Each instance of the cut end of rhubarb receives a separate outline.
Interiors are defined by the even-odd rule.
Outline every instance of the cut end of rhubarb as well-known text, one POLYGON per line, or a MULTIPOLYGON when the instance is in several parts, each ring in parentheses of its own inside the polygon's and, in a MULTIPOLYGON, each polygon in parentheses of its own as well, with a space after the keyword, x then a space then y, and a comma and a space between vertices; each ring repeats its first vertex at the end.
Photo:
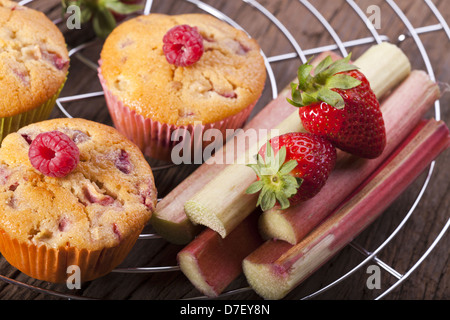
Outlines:
POLYGON ((215 231, 223 238, 225 238, 227 234, 227 231, 222 221, 218 217, 213 214, 211 214, 211 210, 205 207, 200 203, 194 200, 190 200, 186 202, 184 207, 186 214, 191 222, 195 223, 193 224, 203 225, 215 231))
POLYGON ((289 243, 293 244, 297 243, 296 235, 293 229, 293 225, 288 222, 283 216, 283 211, 278 209, 272 209, 265 212, 261 215, 258 223, 260 232, 263 239, 276 239, 283 240, 289 243))
POLYGON ((276 272, 271 264, 257 263, 247 259, 243 260, 243 270, 247 280, 252 289, 260 296, 268 300, 279 300, 285 297, 286 294, 291 290, 286 278, 281 275, 277 275, 276 272))
POLYGON ((261 245, 244 259, 242 263, 243 272, 250 287, 261 297, 268 300, 278 300, 285 297, 292 287, 292 280, 290 274, 293 268, 292 264, 277 263, 282 260, 284 255, 289 255, 289 251, 293 246, 283 241, 272 240, 268 240, 261 245))
POLYGON ((260 213, 256 211, 241 223, 224 239, 216 232, 207 228, 201 233, 190 243, 178 253, 177 258, 181 270, 196 288, 207 296, 211 297, 215 297, 222 293, 242 272, 242 261, 246 257, 263 243, 258 231, 257 224, 257 220, 260 213))
POLYGON ((178 263, 182 272, 198 290, 208 297, 216 297, 221 293, 215 291, 213 287, 208 284, 205 280, 206 279, 202 274, 202 272, 197 260, 194 255, 189 252, 183 251, 177 255, 178 263))
POLYGON ((269 240, 245 258, 243 262, 243 270, 247 281, 254 291, 264 299, 273 300, 283 299, 294 288, 313 273, 326 259, 334 254, 337 250, 331 247, 335 238, 332 233, 323 237, 308 239, 294 246, 283 241, 274 241, 269 240))
POLYGON ((156 233, 172 244, 181 245, 187 244, 192 241, 195 237, 203 228, 203 226, 194 224, 187 219, 179 222, 177 221, 167 220, 160 217, 156 214, 153 214, 151 218, 151 226, 155 229, 156 233))

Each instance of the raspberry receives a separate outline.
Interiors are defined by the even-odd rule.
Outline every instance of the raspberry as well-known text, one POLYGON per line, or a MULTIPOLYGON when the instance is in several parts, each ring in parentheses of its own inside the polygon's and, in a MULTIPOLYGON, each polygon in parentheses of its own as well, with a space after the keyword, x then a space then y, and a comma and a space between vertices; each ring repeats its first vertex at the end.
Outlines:
POLYGON ((179 25, 170 29, 163 38, 163 51, 168 62, 177 66, 185 67, 193 64, 199 60, 203 54, 204 49, 203 46, 203 39, 196 27, 192 27, 187 25, 179 25))
POLYGON ((69 174, 78 164, 80 151, 77 146, 68 136, 61 132, 57 131, 52 131, 39 134, 32 142, 30 146, 28 156, 33 167, 45 175, 52 177, 63 177, 69 174))

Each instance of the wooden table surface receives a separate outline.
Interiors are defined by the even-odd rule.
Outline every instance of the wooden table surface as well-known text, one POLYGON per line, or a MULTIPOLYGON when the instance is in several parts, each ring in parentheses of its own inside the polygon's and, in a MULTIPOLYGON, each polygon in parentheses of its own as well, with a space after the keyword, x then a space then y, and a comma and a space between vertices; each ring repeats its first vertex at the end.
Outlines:
MULTIPOLYGON (((444 235, 436 247, 420 265, 410 274, 410 269, 424 254, 444 227, 450 217, 450 151, 448 150, 438 158, 429 184, 420 202, 401 230, 376 257, 408 278, 383 298, 395 300, 418 299, 431 300, 445 300, 450 298, 449 234, 444 235)), ((0 257, 0 275, 34 286, 84 297, 106 299, 181 299, 201 296, 180 271, 158 273, 130 274, 112 273, 102 278, 83 284, 80 290, 68 290, 65 285, 56 285, 32 279, 10 266, 4 259, 0 257)), ((436 31, 421 33, 420 37, 431 61, 437 81, 441 83, 444 92, 441 99, 441 119, 450 124, 450 76, 450 39, 424 0, 396 0, 397 4, 417 31, 426 31, 420 27, 435 27, 436 31)), ((247 3, 239 0, 212 0, 205 2, 224 13, 238 23, 254 38, 258 40, 267 57, 294 52, 294 48, 276 26, 259 11, 247 3)), ((308 9, 305 4, 295 0, 260 0, 261 4, 288 29, 304 51, 336 43, 324 26, 308 9)), ((78 30, 67 30, 64 19, 60 25, 71 48, 93 39, 93 45, 72 58, 68 82, 62 93, 61 97, 101 91, 96 72, 81 61, 84 57, 96 62, 103 42, 94 39, 88 25, 78 30)), ((428 171, 418 178, 377 220, 355 239, 355 243, 370 251, 376 249, 401 223, 417 197, 427 176, 428 171)), ((310 0, 310 4, 321 13, 343 42, 373 36, 347 1, 310 0)), ((335 280, 363 260, 364 256, 353 247, 349 245, 289 294, 286 299, 300 299, 335 280)), ((356 4, 365 13, 371 4, 380 7, 380 28, 377 33, 388 37, 390 41, 396 43, 400 34, 408 37, 398 45, 408 54, 414 69, 426 69, 425 63, 413 39, 409 37, 407 29, 388 2, 379 0, 356 0, 356 4)), ((399 280, 382 269, 381 289, 369 289, 366 284, 369 275, 365 267, 375 263, 370 262, 350 277, 314 299, 368 300, 376 298, 399 280)), ((175 255, 183 247, 170 244, 162 239, 139 240, 122 266, 176 266, 175 255)), ((71 115, 108 124, 112 124, 105 105, 104 98, 102 96, 63 104, 71 115)), ((154 172, 159 194, 163 196, 196 168, 192 166, 181 166, 172 169, 154 172)), ((5 282, 0 280, 0 300, 36 299, 65 299, 5 282)), ((279 92, 294 78, 300 61, 299 57, 271 63, 279 92)), ((154 0, 152 6, 152 12, 176 14, 186 12, 203 12, 196 5, 182 0, 154 0)), ((45 12, 53 21, 61 17, 60 0, 37 0, 27 5, 45 12)), ((446 20, 450 22, 450 8, 448 0, 431 0, 446 20)), ((271 84, 267 82, 266 89, 254 113, 258 111, 272 99, 271 84)), ((261 299, 252 290, 222 299, 261 299)), ((356 58, 372 44, 365 44, 347 48, 356 58)), ((233 289, 247 286, 245 279, 242 275, 228 289, 233 289)), ((52 117, 64 117, 62 113, 56 108, 52 117)), ((435 116, 434 109, 426 116, 431 117, 435 116)))

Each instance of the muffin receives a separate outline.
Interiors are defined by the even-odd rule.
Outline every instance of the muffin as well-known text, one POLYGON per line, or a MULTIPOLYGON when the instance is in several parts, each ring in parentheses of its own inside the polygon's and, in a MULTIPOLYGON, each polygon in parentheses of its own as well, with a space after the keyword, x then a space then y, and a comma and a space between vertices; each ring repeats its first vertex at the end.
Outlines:
MULTIPOLYGON (((204 148, 210 143, 203 133, 209 128, 219 129, 225 142, 226 129, 238 129, 244 124, 262 93, 266 78, 266 69, 259 45, 245 33, 207 14, 195 14, 167 15, 153 13, 148 15, 138 16, 123 23, 113 30, 106 40, 102 49, 99 64, 99 77, 104 90, 107 104, 115 127, 138 145, 145 155, 156 159, 170 160, 171 149, 180 141, 193 136, 194 127, 202 139, 199 144, 204 148), (164 38, 169 31, 186 26, 196 31, 201 39, 201 55, 198 60, 188 65, 173 64, 164 48, 164 38)), ((185 46, 180 51, 185 49, 193 37, 190 33, 185 46)), ((193 144, 193 139, 188 143, 193 144)))
POLYGON ((31 123, 47 119, 52 111, 56 100, 65 82, 69 66, 68 52, 63 35, 55 25, 41 12, 19 5, 15 2, 6 0, 0 0, 0 91, 2 95, 0 102, 0 142, 8 133, 16 131, 21 127, 31 123))
POLYGON ((0 252, 10 264, 33 278, 57 283, 67 281, 67 267, 74 265, 80 268, 81 281, 92 280, 108 273, 123 261, 135 243, 140 233, 151 217, 157 201, 157 197, 152 170, 138 148, 115 129, 109 126, 81 119, 52 119, 28 125, 9 135, 3 140, 0 152, 0 252), (36 149, 43 157, 49 153, 48 149, 55 151, 52 157, 60 157, 63 152, 78 150, 78 162, 74 163, 57 158, 59 162, 40 167, 35 164, 36 149), (73 164, 71 171, 62 176, 51 176, 45 169, 54 173, 73 164), (44 145, 44 137, 50 137, 44 145))

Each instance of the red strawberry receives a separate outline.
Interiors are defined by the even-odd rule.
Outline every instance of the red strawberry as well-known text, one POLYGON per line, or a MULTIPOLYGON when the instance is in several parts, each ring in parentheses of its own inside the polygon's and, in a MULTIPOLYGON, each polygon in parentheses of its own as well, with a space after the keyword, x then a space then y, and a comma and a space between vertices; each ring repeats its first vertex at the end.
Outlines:
POLYGON ((377 98, 373 92, 367 79, 355 66, 349 63, 350 55, 346 58, 333 62, 329 56, 321 62, 316 68, 312 76, 311 72, 313 67, 307 63, 301 66, 298 72, 299 84, 292 84, 292 100, 288 99, 291 104, 300 108, 299 114, 304 127, 308 132, 325 137, 331 141, 337 148, 363 158, 377 158, 383 151, 386 144, 386 136, 384 122, 377 98))
POLYGON ((267 144, 261 147, 257 157, 258 159, 257 164, 248 164, 257 174, 257 181, 247 189, 247 193, 252 194, 260 191, 257 205, 260 205, 262 210, 265 211, 273 207, 277 204, 283 209, 314 197, 322 188, 335 165, 336 159, 336 149, 329 141, 319 136, 307 133, 294 132, 286 134, 270 139, 267 148, 267 144))

